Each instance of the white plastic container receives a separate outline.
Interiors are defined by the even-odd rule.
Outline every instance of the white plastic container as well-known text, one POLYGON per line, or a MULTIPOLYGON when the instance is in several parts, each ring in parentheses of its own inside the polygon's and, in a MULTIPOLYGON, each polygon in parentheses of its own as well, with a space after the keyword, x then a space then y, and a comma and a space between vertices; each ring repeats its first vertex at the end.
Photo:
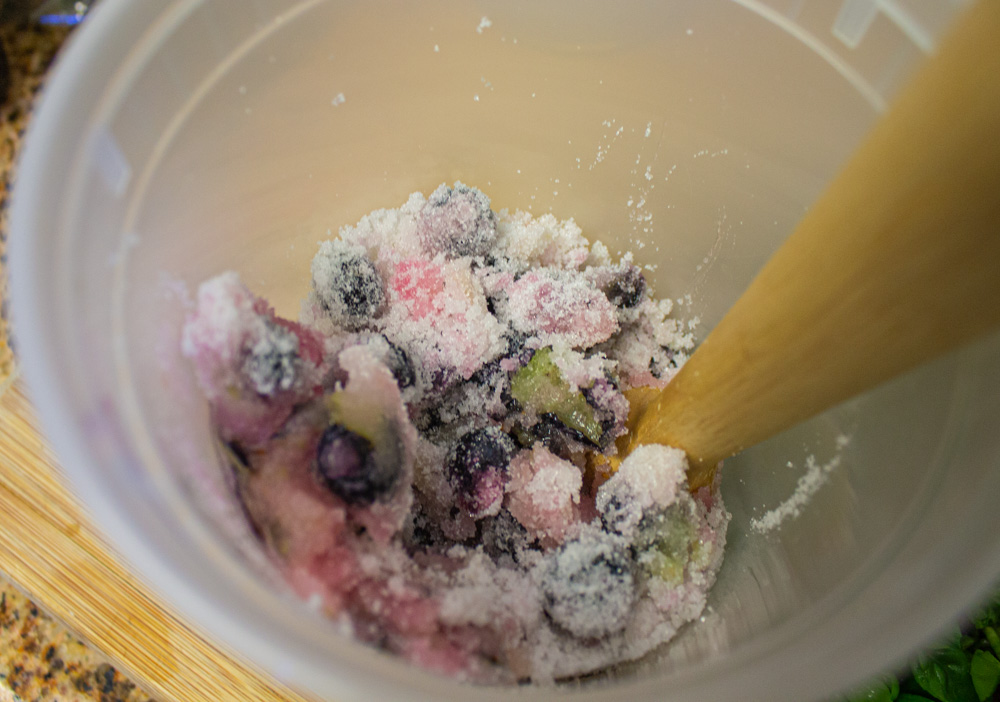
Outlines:
POLYGON ((337 699, 541 699, 816 701, 910 655, 976 602, 1000 576, 1000 433, 1000 338, 993 337, 842 406, 727 463, 724 493, 733 515, 729 551, 708 615, 655 657, 612 673, 611 680, 559 689, 475 689, 428 675, 340 637, 280 588, 247 535, 220 479, 204 406, 177 351, 182 291, 225 269, 235 269, 284 314, 295 316, 317 241, 374 208, 398 206, 409 193, 459 179, 485 189, 496 205, 575 217, 588 236, 636 253, 660 296, 691 299, 679 307, 703 335, 717 321, 804 212, 962 4, 943 0, 678 0, 667 2, 336 2, 332 0, 103 0, 61 58, 30 132, 13 208, 13 296, 22 364, 49 434, 83 501, 139 573, 203 629, 296 687, 337 699), (800 515, 765 535, 750 523, 791 496, 811 454, 827 479, 800 515))

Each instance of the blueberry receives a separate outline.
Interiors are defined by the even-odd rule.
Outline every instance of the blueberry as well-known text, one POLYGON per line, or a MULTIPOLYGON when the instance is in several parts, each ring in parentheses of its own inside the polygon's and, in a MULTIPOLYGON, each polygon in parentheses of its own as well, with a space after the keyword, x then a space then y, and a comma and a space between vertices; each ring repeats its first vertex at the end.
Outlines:
POLYGON ((613 440, 623 433, 627 414, 628 406, 618 389, 618 385, 610 375, 606 374, 603 378, 598 378, 590 388, 584 389, 582 393, 588 404, 594 411, 594 417, 600 426, 601 432, 600 438, 596 445, 602 450, 607 449, 613 440))
POLYGON ((628 266, 616 276, 604 291, 609 300, 616 306, 620 308, 632 308, 638 305, 642 299, 646 289, 646 281, 640 269, 634 266, 628 266))
POLYGON ((497 234, 497 222, 488 197, 477 189, 456 182, 454 189, 441 184, 429 197, 421 213, 422 224, 420 234, 424 248, 431 254, 443 253, 449 258, 486 256, 493 247, 497 234))
POLYGON ((371 441, 343 426, 334 424, 325 430, 319 442, 316 459, 316 469, 321 482, 351 505, 368 505, 392 491, 400 476, 399 465, 393 452, 386 452, 391 455, 379 455, 371 441))
POLYGON ((475 397, 480 399, 471 401, 481 403, 485 412, 491 417, 499 421, 505 419, 515 408, 516 403, 510 395, 510 383, 511 373, 501 368, 501 359, 494 359, 479 368, 462 387, 464 391, 463 402, 475 397))
POLYGON ((469 379, 468 384, 485 388, 491 395, 499 390, 501 399, 505 406, 505 413, 514 401, 510 394, 510 383, 511 373, 501 368, 501 359, 495 359, 480 367, 469 379))
POLYGON ((505 353, 506 357, 516 358, 520 365, 526 365, 531 359, 535 352, 535 349, 526 348, 526 343, 529 337, 525 334, 512 329, 505 334, 505 339, 507 346, 505 353))
POLYGON ((494 386, 510 375, 500 367, 500 359, 495 359, 484 364, 473 373, 469 378, 469 382, 476 385, 487 385, 494 386))
POLYGON ((403 389, 410 387, 415 383, 416 377, 414 366, 408 355, 403 349, 389 341, 387 338, 383 337, 388 345, 388 351, 386 355, 385 362, 395 378, 399 387, 403 389))
POLYGON ((298 374, 299 356, 299 340, 295 333, 270 320, 265 320, 265 331, 256 341, 246 347, 241 370, 253 390, 261 396, 270 397, 280 391, 287 391, 294 386, 298 374))
POLYGON ((515 442, 505 433, 495 426, 470 431, 459 438, 450 451, 446 463, 446 474, 455 492, 458 506, 477 518, 484 516, 500 505, 508 475, 508 465, 516 449, 515 442))
POLYGON ((434 550, 445 550, 454 543, 443 534, 438 526, 427 513, 419 501, 415 501, 402 532, 402 542, 408 553, 412 554, 423 551, 434 550))
POLYGON ((422 434, 433 434, 440 431, 445 425, 438 407, 434 405, 421 407, 411 412, 414 425, 422 434))
POLYGON ((599 491, 596 505, 601 523, 605 531, 631 539, 644 517, 641 500, 632 493, 629 489, 619 484, 599 491))
POLYGON ((600 532, 587 531, 576 541, 567 542, 551 557, 542 580, 543 606, 545 612, 556 625, 574 636, 585 639, 594 639, 615 634, 625 629, 635 597, 634 564, 626 541, 600 532))
POLYGON ((664 374, 671 370, 676 369, 678 365, 676 358, 676 352, 668 347, 662 345, 657 353, 656 351, 654 355, 650 360, 649 367, 650 372, 657 378, 662 378, 664 374))
POLYGON ((479 522, 479 541, 482 545, 485 552, 493 561, 503 566, 509 567, 519 562, 522 558, 525 551, 532 547, 533 540, 524 527, 505 509, 501 509, 500 513, 493 517, 488 517, 479 522))
POLYGON ((362 247, 336 240, 323 243, 312 265, 314 291, 319 302, 334 322, 348 329, 358 329, 367 325, 372 318, 376 317, 385 304, 386 296, 384 281, 375 266, 362 247))
POLYGON ((551 452, 563 458, 567 458, 575 451, 579 451, 581 446, 588 447, 595 446, 583 433, 567 426, 553 413, 544 413, 538 416, 538 421, 530 427, 530 434, 536 440, 541 443, 551 452))

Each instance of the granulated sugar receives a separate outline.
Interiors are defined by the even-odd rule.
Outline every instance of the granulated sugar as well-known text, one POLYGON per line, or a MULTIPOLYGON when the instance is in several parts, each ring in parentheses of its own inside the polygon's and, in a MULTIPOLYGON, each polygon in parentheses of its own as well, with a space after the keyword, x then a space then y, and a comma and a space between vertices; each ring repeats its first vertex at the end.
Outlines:
POLYGON ((799 479, 793 494, 777 507, 767 512, 760 518, 752 518, 750 524, 752 529, 759 533, 767 533, 779 527, 788 519, 794 519, 800 516, 802 510, 816 493, 826 482, 830 473, 840 465, 841 459, 838 454, 824 464, 820 465, 812 454, 805 461, 806 471, 799 479))

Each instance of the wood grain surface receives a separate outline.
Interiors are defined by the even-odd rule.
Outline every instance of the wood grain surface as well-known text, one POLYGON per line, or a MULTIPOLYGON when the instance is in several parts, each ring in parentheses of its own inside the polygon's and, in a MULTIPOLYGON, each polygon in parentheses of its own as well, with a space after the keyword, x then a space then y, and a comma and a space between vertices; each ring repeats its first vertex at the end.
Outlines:
POLYGON ((33 411, 20 383, 15 382, 0 401, 0 567, 41 605, 126 671, 158 699, 182 702, 241 700, 301 701, 307 699, 282 686, 214 644, 158 601, 153 592, 116 559, 66 488, 54 458, 37 429, 33 411))

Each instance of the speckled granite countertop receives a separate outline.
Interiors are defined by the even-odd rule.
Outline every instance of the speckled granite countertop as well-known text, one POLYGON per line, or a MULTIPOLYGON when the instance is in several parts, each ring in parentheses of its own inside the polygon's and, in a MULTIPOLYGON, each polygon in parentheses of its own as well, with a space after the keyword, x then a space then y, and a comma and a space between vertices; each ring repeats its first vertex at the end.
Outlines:
MULTIPOLYGON (((152 699, 60 623, 44 612, 3 577, 0 562, 0 702, 61 701, 141 702, 152 699)), ((6 99, 0 109, 0 262, 0 300, 2 307, 0 318, 0 393, 5 391, 16 373, 12 348, 7 335, 7 303, 1 292, 5 289, 5 276, 8 196, 14 175, 14 165, 33 101, 49 64, 70 30, 66 27, 20 26, 0 26, 0 35, 9 65, 6 99)))
POLYGON ((151 698, 59 623, 46 614, 9 583, 0 581, 0 702, 56 701, 142 702, 151 698))

